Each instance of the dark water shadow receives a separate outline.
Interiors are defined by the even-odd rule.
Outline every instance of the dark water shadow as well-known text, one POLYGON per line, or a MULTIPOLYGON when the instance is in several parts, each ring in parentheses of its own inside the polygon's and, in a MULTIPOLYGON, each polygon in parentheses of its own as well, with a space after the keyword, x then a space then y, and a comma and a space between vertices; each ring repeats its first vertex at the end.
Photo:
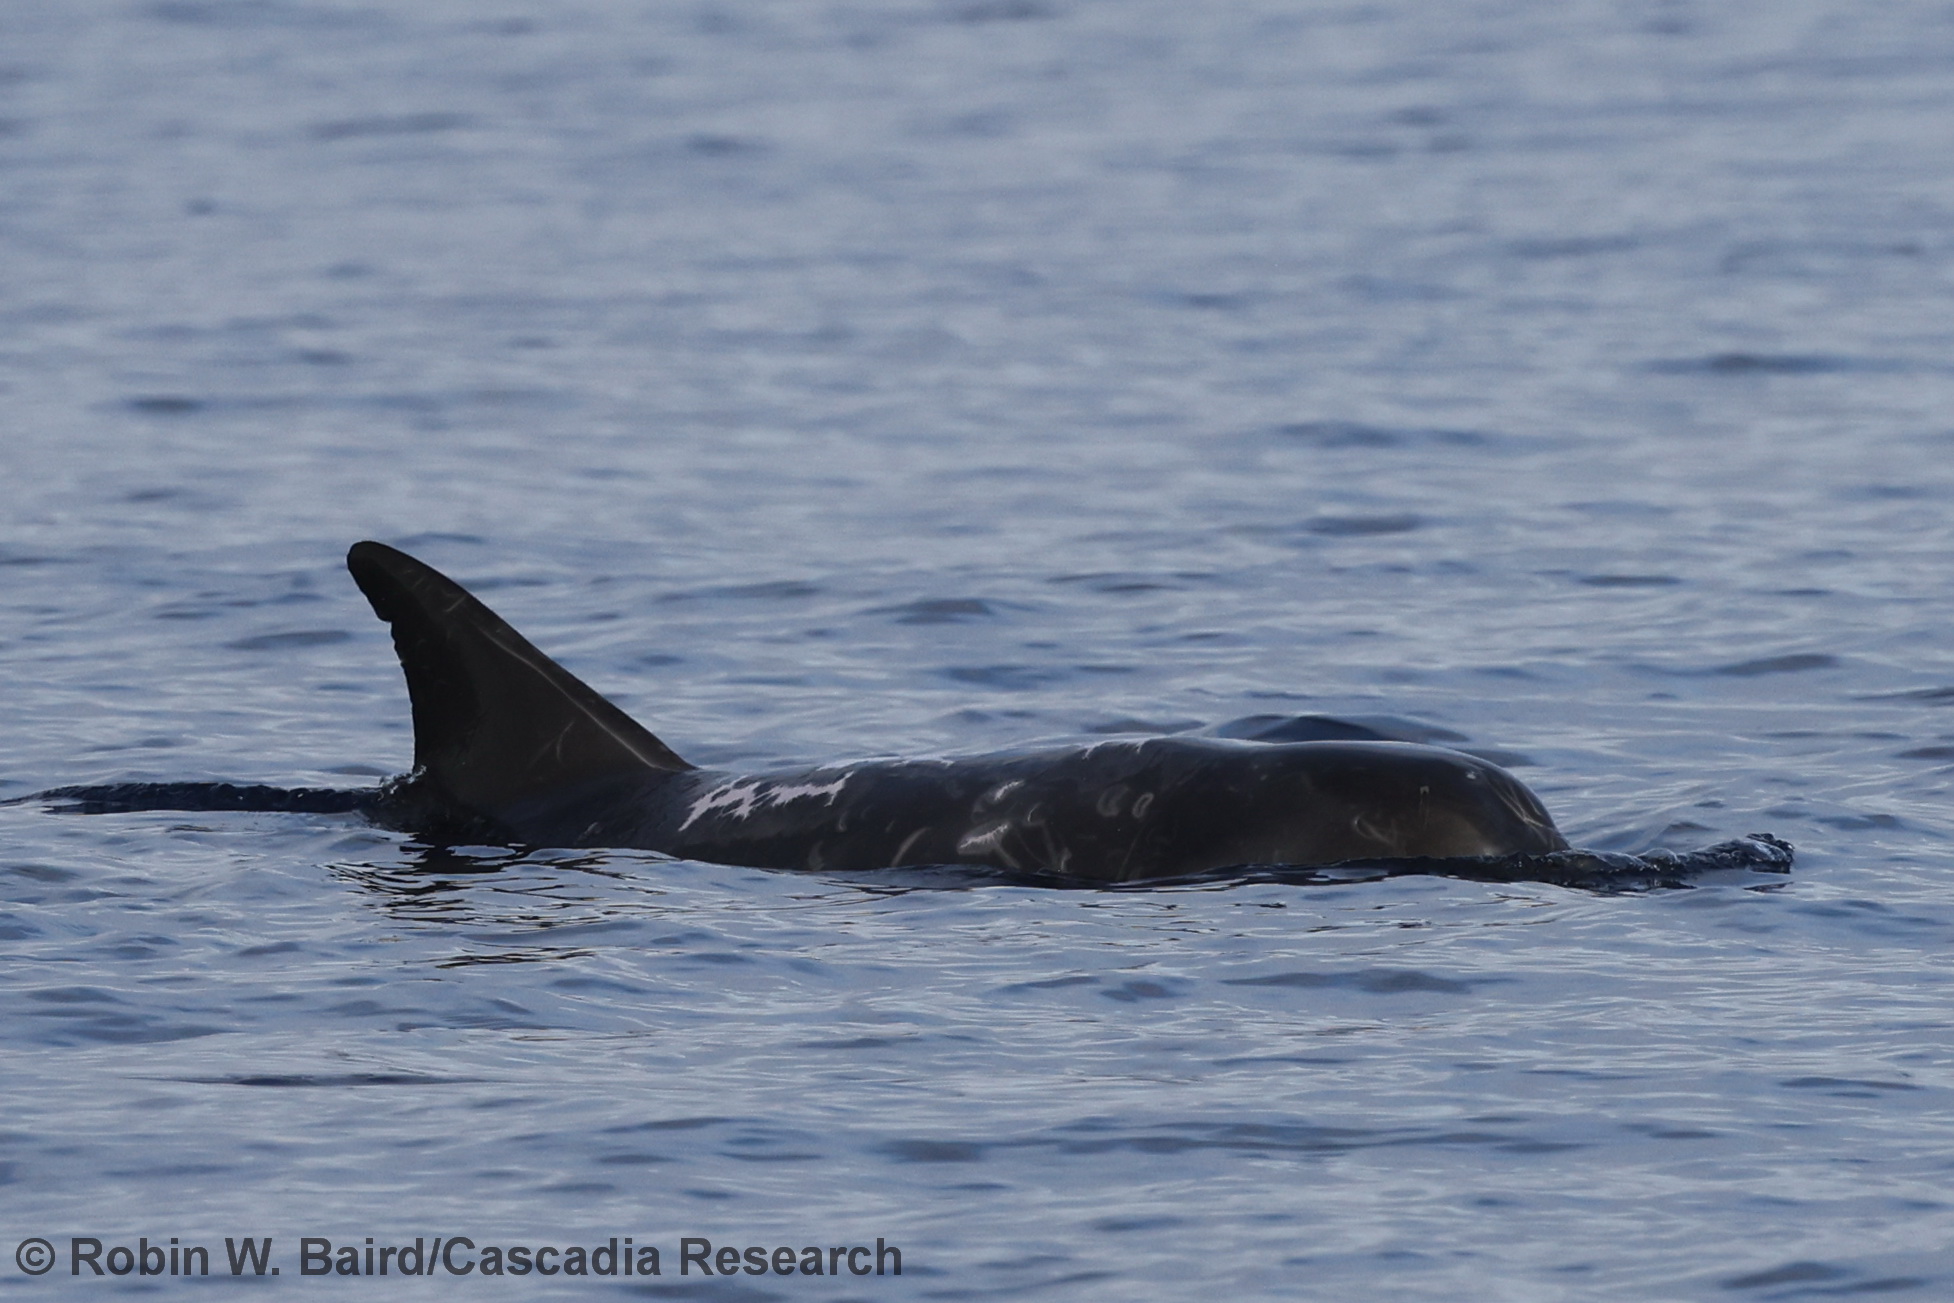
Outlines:
POLYGON ((1795 858, 1794 847, 1773 835, 1760 833, 1688 852, 1655 849, 1636 854, 1575 849, 1539 854, 1444 858, 1363 859, 1318 866, 1243 864, 1191 874, 1112 883, 1072 875, 968 865, 918 866, 849 872, 823 871, 819 876, 874 891, 966 890, 984 886, 1035 887, 1070 891, 1140 892, 1222 888, 1273 883, 1297 886, 1333 886, 1419 876, 1501 884, 1538 883, 1612 894, 1690 887, 1710 873, 1788 874, 1795 858))
POLYGON ((1796 1259, 1772 1268, 1723 1279, 1717 1282, 1723 1289, 1733 1291, 1772 1291, 1754 1296, 1770 1300, 1876 1295, 1915 1291, 1936 1283, 1931 1278, 1922 1276, 1891 1276, 1854 1280, 1850 1278, 1865 1275, 1859 1269, 1807 1259, 1796 1259))
POLYGON ((993 1152, 1032 1150, 1072 1157, 1090 1157, 1125 1151, 1153 1155, 1170 1155, 1212 1151, 1247 1153, 1274 1158, 1316 1158, 1383 1148, 1478 1148, 1517 1154, 1555 1153, 1587 1147, 1577 1142, 1544 1140, 1501 1128, 1492 1118, 1474 1127, 1343 1127, 1294 1122, 1189 1121, 1133 1124, 1114 1118, 1091 1118, 1037 1134, 996 1141, 943 1140, 919 1138, 891 1140, 880 1151, 900 1164, 973 1164, 985 1161, 993 1152))
MULTIPOLYGON (((812 877, 882 896, 1011 887, 1076 892, 1147 892, 1215 890, 1270 884, 1304 887, 1343 886, 1403 877, 1434 877, 1495 884, 1539 883, 1607 895, 1690 888, 1710 874, 1773 875, 1768 881, 1743 883, 1755 890, 1774 889, 1791 870, 1795 853, 1789 842, 1761 833, 1691 851, 1652 849, 1638 854, 1578 849, 1536 854, 1446 858, 1363 859, 1316 866, 1251 864, 1115 884, 1075 875, 964 864, 906 866, 855 871, 770 869, 756 871, 812 877)), ((611 852, 549 853, 543 848, 503 846, 444 846, 408 841, 396 862, 334 865, 334 876, 381 898, 387 908, 404 911, 423 923, 479 921, 480 909, 468 899, 472 890, 515 868, 572 871, 639 887, 656 880, 632 869, 647 852, 631 852, 632 861, 619 863, 611 852)), ((640 918, 647 901, 621 907, 592 898, 580 901, 598 917, 560 918, 545 908, 525 920, 540 929, 622 926, 640 918)), ((501 957, 506 963, 563 957, 560 948, 547 946, 501 957)), ((661 857, 658 861, 740 869, 661 857)))
POLYGON ((152 1077, 147 1080, 213 1085, 229 1085, 264 1088, 333 1088, 383 1086, 412 1086, 469 1084, 481 1082, 485 1078, 414 1073, 365 1072, 361 1073, 274 1073, 152 1077))
POLYGON ((1887 374, 1939 369, 1898 358, 1865 357, 1825 354, 1777 354, 1740 351, 1729 351, 1698 357, 1661 359, 1646 363, 1646 370, 1657 374, 1732 377, 1772 376, 1805 376, 1847 373, 1887 374))

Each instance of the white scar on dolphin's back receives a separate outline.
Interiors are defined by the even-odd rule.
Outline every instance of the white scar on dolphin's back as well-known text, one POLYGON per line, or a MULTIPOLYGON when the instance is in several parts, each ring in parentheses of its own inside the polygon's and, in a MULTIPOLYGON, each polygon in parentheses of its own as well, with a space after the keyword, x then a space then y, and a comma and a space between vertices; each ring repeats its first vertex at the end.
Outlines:
POLYGON ((746 819, 760 806, 775 806, 797 800, 823 798, 831 805, 842 791, 850 775, 844 774, 827 784, 804 783, 793 785, 777 785, 768 780, 758 779, 731 782, 712 789, 694 802, 678 831, 683 831, 705 815, 716 810, 731 810, 735 818, 746 819))
POLYGON ((1103 750, 1124 748, 1138 751, 1157 739, 1150 737, 1137 738, 1123 737, 1115 737, 1093 742, 1078 749, 1078 754, 1083 757, 1092 755, 1103 750))
POLYGON ((958 842, 956 849, 959 854, 968 857, 979 857, 994 853, 1006 866, 1014 869, 1021 867, 1003 844, 1004 839, 1013 829, 1014 825, 1007 820, 965 832, 958 842))

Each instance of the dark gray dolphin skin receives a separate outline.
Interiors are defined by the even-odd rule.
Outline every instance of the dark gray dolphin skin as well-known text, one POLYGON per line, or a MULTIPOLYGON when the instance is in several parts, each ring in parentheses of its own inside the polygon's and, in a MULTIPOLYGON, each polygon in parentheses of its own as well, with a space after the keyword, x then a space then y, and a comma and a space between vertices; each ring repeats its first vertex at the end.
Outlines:
POLYGON ((1356 860, 1445 859, 1549 853, 1568 847, 1536 796, 1503 769, 1460 751, 1394 741, 1261 742, 1173 736, 937 760, 877 760, 746 775, 698 768, 544 654, 464 589, 426 564, 378 542, 360 542, 348 554, 348 568, 378 615, 390 624, 411 699, 415 739, 414 769, 358 807, 381 824, 435 838, 571 847, 643 848, 693 860, 775 869, 849 871, 928 865, 969 865, 1107 884, 1193 875, 1237 865, 1317 866, 1356 860))

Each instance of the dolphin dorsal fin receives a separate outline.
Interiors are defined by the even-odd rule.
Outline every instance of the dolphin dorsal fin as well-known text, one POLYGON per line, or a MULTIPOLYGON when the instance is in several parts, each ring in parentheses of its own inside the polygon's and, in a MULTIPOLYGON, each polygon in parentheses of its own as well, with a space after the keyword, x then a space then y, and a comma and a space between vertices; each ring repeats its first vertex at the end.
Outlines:
POLYGON ((642 775, 677 772, 693 768, 650 732, 543 653, 461 586, 415 558, 378 542, 363 541, 349 549, 347 567, 379 617, 390 624, 411 700, 417 771, 448 798, 491 818, 510 806, 570 788, 642 775))

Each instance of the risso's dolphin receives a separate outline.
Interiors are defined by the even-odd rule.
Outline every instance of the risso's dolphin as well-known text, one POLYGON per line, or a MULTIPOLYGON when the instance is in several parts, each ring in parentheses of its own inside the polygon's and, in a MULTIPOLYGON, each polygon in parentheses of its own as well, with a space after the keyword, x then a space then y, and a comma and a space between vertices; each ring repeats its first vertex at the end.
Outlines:
MULTIPOLYGON (((1252 741, 1200 736, 1158 736, 946 759, 876 760, 746 774, 698 768, 538 649, 460 585, 404 552, 370 540, 351 547, 347 567, 378 615, 390 625, 410 696, 415 742, 413 771, 365 793, 169 783, 61 789, 42 794, 90 811, 152 808, 346 810, 437 842, 646 849, 681 858, 771 869, 849 872, 915 866, 971 866, 1084 883, 1114 884, 1191 876, 1245 864, 1307 868, 1355 861, 1513 863, 1514 868, 1470 876, 1557 879, 1634 857, 1563 863, 1568 844, 1537 797, 1507 771, 1473 754, 1391 740, 1252 741)), ((1760 868, 1749 849, 1732 861, 1760 868)))
POLYGON ((1508 773, 1472 756, 1427 746, 1377 741, 1271 744, 1208 738, 1158 737, 956 759, 870 761, 744 774, 698 768, 535 647, 464 589, 425 564, 380 543, 362 542, 347 557, 353 577, 392 632, 408 684, 415 729, 415 770, 394 792, 395 811, 416 828, 444 820, 515 842, 552 846, 644 848, 694 860, 778 869, 851 871, 913 865, 969 864, 1110 882, 1184 875, 1239 864, 1318 865, 1351 859, 1452 857, 1552 851, 1566 845, 1541 803, 1508 773))

